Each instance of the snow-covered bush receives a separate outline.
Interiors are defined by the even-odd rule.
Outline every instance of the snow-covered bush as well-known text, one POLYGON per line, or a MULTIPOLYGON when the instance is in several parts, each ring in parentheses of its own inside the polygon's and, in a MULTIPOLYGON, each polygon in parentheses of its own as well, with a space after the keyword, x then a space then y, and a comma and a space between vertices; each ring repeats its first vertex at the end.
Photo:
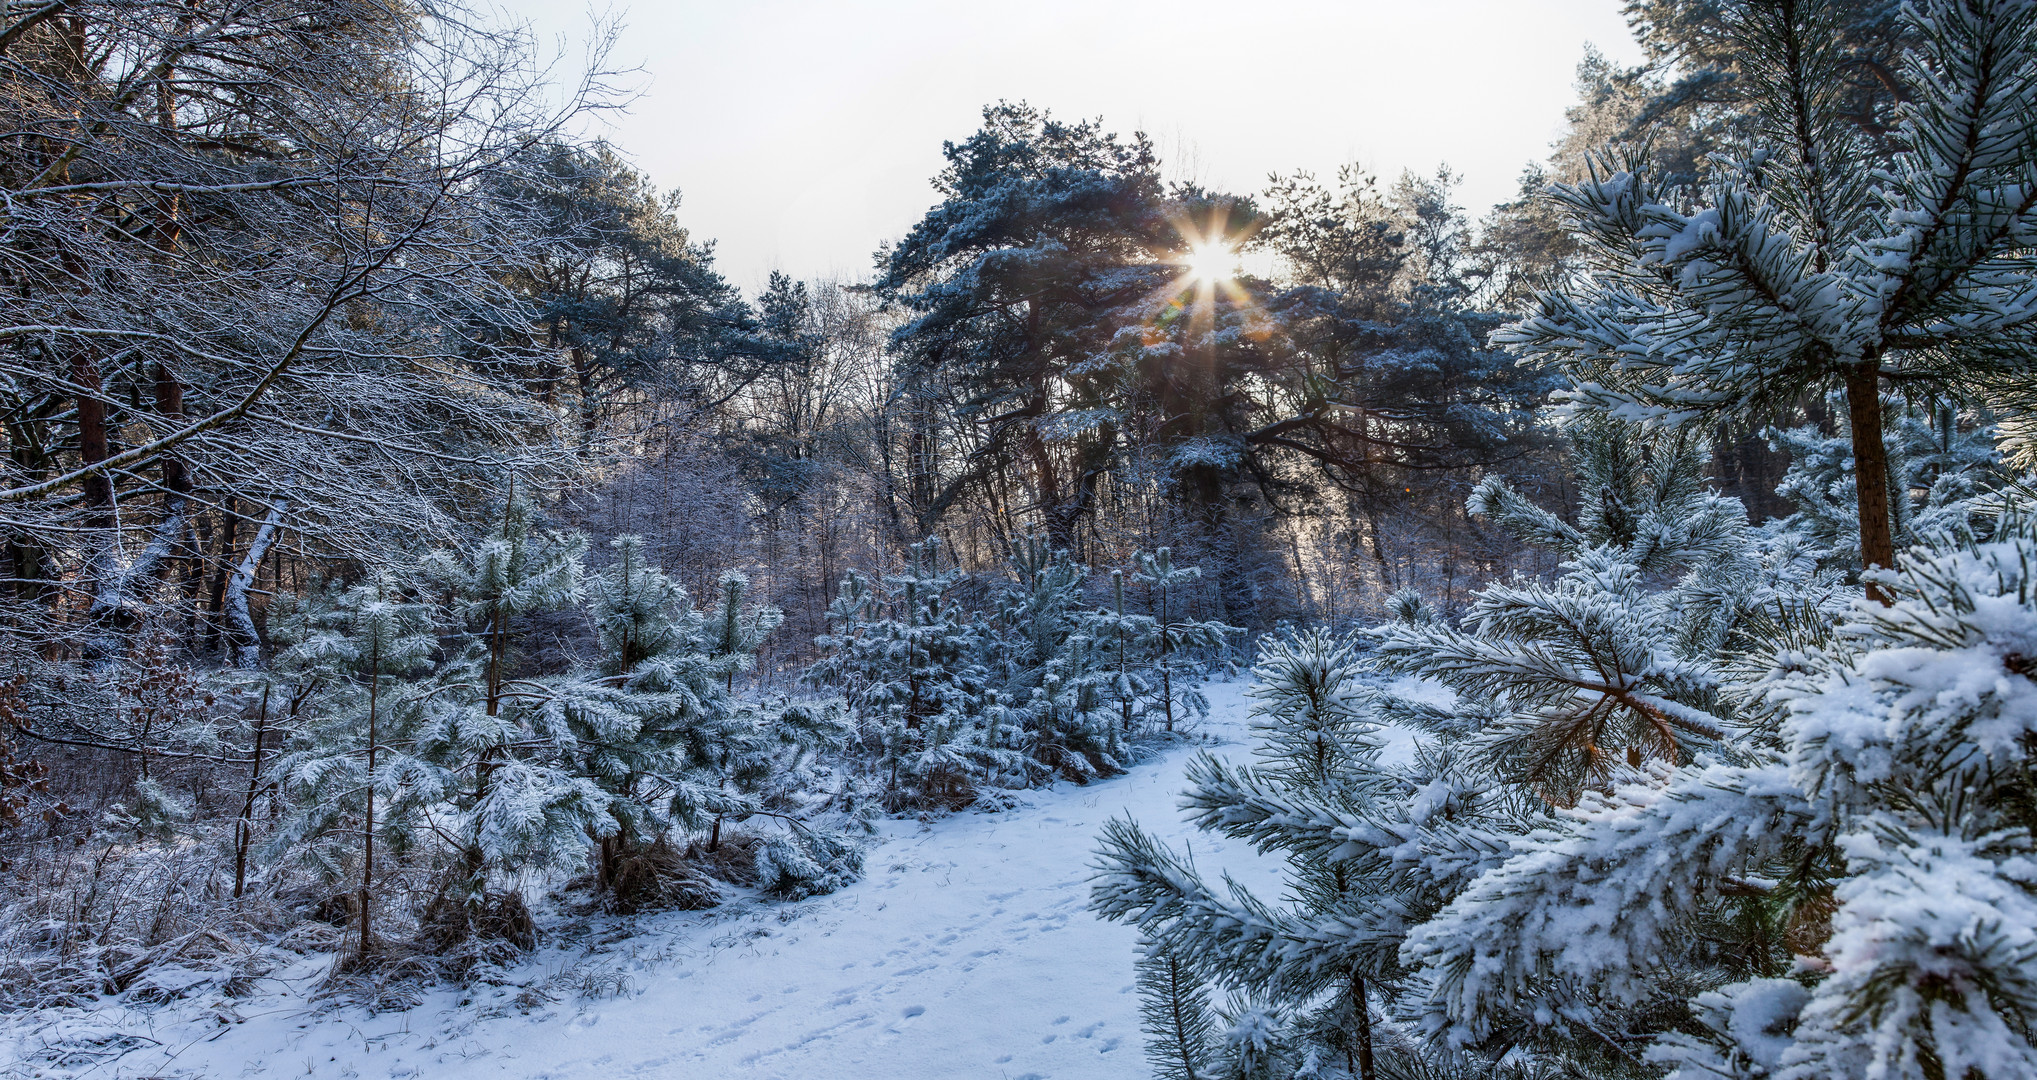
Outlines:
POLYGON ((1185 617, 1175 593, 1199 574, 1195 567, 1173 567, 1167 548, 1142 557, 1135 580, 1148 586, 1153 611, 1128 611, 1124 574, 1114 571, 1107 604, 1094 607, 1087 597, 1090 574, 1042 540, 1029 536, 1012 545, 1006 575, 989 583, 989 611, 966 611, 957 600, 966 576, 957 568, 938 569, 940 545, 933 537, 913 548, 907 570, 876 585, 859 572, 847 575, 830 610, 831 632, 817 640, 824 656, 804 676, 810 685, 841 691, 858 714, 861 745, 882 783, 886 808, 965 805, 982 784, 1021 786, 1059 777, 1081 782, 1120 771, 1128 754, 1127 740, 1140 721, 1173 723, 1176 718, 1208 709, 1196 684, 1234 628, 1185 617))
POLYGON ((1108 667, 1114 642, 1091 636, 1098 620, 1081 603, 1087 575, 1083 569, 1036 537, 1022 539, 1009 559, 1010 579, 997 594, 988 650, 995 700, 991 711, 1011 735, 1034 773, 1082 781, 1120 771, 1126 752, 1119 687, 1108 667))
POLYGON ((894 810, 910 805, 967 804, 977 782, 997 770, 1018 768, 1018 756, 1001 741, 986 712, 994 701, 982 660, 981 627, 950 595, 962 574, 953 568, 938 570, 939 543, 933 538, 915 547, 906 572, 885 579, 880 590, 862 575, 850 572, 829 612, 831 633, 818 642, 826 653, 806 675, 810 684, 842 691, 859 718, 859 741, 884 779, 884 803, 894 810))
POLYGON ((795 900, 834 891, 858 879, 863 870, 863 850, 855 841, 835 834, 799 829, 767 839, 757 853, 755 866, 758 888, 768 895, 784 899, 795 900))

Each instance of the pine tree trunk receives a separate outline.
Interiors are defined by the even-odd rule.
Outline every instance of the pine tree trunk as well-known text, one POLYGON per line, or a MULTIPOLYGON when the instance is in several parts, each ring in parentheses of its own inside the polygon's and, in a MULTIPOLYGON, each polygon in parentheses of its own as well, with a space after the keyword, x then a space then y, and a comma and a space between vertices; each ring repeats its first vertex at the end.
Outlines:
MULTIPOLYGON (((94 601, 88 620, 96 624, 104 613, 97 609, 113 578, 122 571, 112 480, 103 470, 85 477, 81 483, 85 513, 85 543, 93 553, 88 564, 94 601)), ((78 430, 78 450, 81 466, 91 466, 105 460, 110 454, 105 405, 100 393, 102 386, 100 371, 90 354, 80 349, 71 355, 70 378, 76 388, 76 419, 78 430)), ((116 647, 98 625, 89 626, 85 639, 85 657, 96 664, 111 660, 116 647)))
POLYGON ((1351 991, 1356 1030, 1357 1050, 1357 1071, 1359 1080, 1375 1080, 1375 1066, 1369 1008, 1369 1000, 1364 979, 1354 969, 1351 978, 1351 991))
POLYGON ((267 731, 271 686, 265 684, 258 718, 254 732, 250 777, 243 806, 236 825, 235 844, 235 882, 232 896, 239 900, 244 894, 247 867, 252 835, 252 813, 260 788, 262 760, 267 731))
MULTIPOLYGON (((1894 557, 1889 498, 1888 457, 1884 439, 1877 358, 1871 358, 1846 368, 1845 381, 1855 464, 1859 529, 1863 570, 1893 567, 1894 557)), ((1865 588, 1869 598, 1887 606, 1892 600, 1880 586, 1869 581, 1865 588)))
MULTIPOLYGON (((84 466, 94 465, 110 456, 105 406, 100 396, 101 377, 96 364, 88 353, 81 350, 72 354, 70 377, 78 392, 76 398, 80 464, 84 466)), ((81 484, 87 511, 86 528, 105 535, 91 537, 89 542, 113 543, 111 532, 114 526, 112 480, 103 472, 98 472, 84 478, 81 484)))
POLYGON ((237 498, 229 496, 226 501, 221 528, 221 540, 216 573, 210 589, 210 624, 208 638, 215 643, 219 642, 224 632, 225 593, 232 572, 240 513, 240 504, 237 498))
POLYGON ((372 951, 372 880, 374 871, 376 814, 375 797, 376 770, 378 762, 379 640, 374 648, 370 663, 369 705, 364 830, 364 863, 359 895, 359 955, 365 961, 372 951))

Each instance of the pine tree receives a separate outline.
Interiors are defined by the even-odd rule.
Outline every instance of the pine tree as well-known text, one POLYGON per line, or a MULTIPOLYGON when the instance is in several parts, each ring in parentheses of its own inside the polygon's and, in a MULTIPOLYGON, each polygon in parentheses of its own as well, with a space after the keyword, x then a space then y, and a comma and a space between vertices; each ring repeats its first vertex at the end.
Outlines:
POLYGON ((975 778, 1022 768, 1022 758, 1009 747, 1008 733, 992 729, 979 629, 949 595, 960 579, 959 571, 938 569, 939 540, 933 537, 913 547, 906 572, 886 578, 881 592, 861 575, 850 572, 830 610, 831 633, 818 641, 826 653, 806 674, 810 684, 841 689, 863 723, 861 739, 885 777, 885 803, 893 810, 912 804, 966 802, 975 778))
POLYGON ((1397 880, 1389 843, 1381 841, 1390 807, 1409 794, 1407 780, 1382 766, 1354 644, 1317 630, 1264 641, 1253 691, 1257 765, 1235 768, 1206 753, 1191 763, 1185 804, 1199 825, 1285 856, 1289 869, 1282 886, 1292 906, 1275 908, 1232 881, 1221 896, 1185 860, 1159 845, 1133 823, 1115 819, 1105 830, 1092 906, 1105 918, 1134 923, 1146 937, 1148 1017, 1177 1018, 1161 1030, 1150 1051, 1155 1061, 1207 1062, 1206 1033, 1211 1023, 1196 992, 1174 988, 1185 980, 1215 980, 1255 1004, 1232 1009, 1228 1073, 1262 1071, 1305 1031, 1353 1077, 1374 1077, 1371 983, 1402 975, 1395 954, 1412 890, 1397 880))
POLYGON ((746 574, 735 570, 724 571, 719 580, 721 593, 713 624, 713 639, 709 652, 711 656, 733 658, 727 679, 732 690, 735 673, 753 666, 755 654, 765 640, 783 621, 783 613, 775 607, 767 605, 745 605, 750 582, 746 574))
POLYGON ((280 676, 299 684, 312 700, 306 714, 314 719, 292 735, 293 744, 274 770, 289 801, 290 814, 271 842, 271 849, 311 861, 329 879, 355 874, 356 956, 365 963, 376 950, 374 927, 376 854, 400 855, 417 847, 424 818, 445 790, 446 773, 414 753, 429 685, 419 677, 428 672, 437 643, 429 611, 394 574, 386 572, 334 596, 314 596, 280 636, 297 639, 275 661, 280 676))
MULTIPOLYGON (((1469 972, 1474 983, 1506 957, 1435 951, 1480 939, 1462 923, 1488 911, 1547 920, 1553 944, 1569 942, 1560 905, 1589 874, 1555 872, 1491 884, 1511 859, 1532 870, 1551 823, 1600 814, 1621 785, 1702 766, 1776 730, 1773 701, 1743 700, 1729 689, 1758 619, 1829 618, 1831 581, 1790 541, 1755 537, 1737 504, 1712 494, 1700 474, 1702 443, 1610 421, 1575 425, 1583 505, 1566 520, 1490 482, 1473 499, 1508 528, 1571 555, 1554 583, 1519 580, 1481 590, 1464 620, 1449 623, 1411 592, 1396 595, 1367 655, 1319 631, 1265 643, 1257 672, 1262 762, 1244 770, 1201 758, 1190 769, 1198 825, 1288 854, 1297 908, 1276 908, 1232 886, 1227 897, 1127 822, 1108 828, 1094 906, 1197 962, 1199 974, 1245 992, 1289 1018, 1285 1039, 1362 1074, 1357 1049, 1371 1045, 1397 1068, 1414 1060, 1442 1075, 1504 1074, 1501 1050, 1519 1046, 1598 1074, 1620 1075, 1703 980, 1773 975, 1781 940, 1774 899, 1696 905, 1653 940, 1678 942, 1661 962, 1684 974, 1666 981, 1637 971, 1628 982, 1495 1006, 1468 1028, 1427 1016, 1428 1045, 1379 1036, 1361 1002, 1419 1016, 1469 972), (1382 768, 1370 730, 1385 722, 1425 735, 1409 765, 1382 768), (1375 673, 1420 679, 1420 693, 1401 683, 1375 685, 1375 673)), ((1698 835, 1662 843, 1677 856, 1643 868, 1668 881, 1689 881, 1685 852, 1701 851, 1720 826, 1759 829, 1778 820, 1761 809, 1759 789, 1734 804, 1723 794, 1683 825, 1698 835)), ((1710 780, 1744 793, 1744 776, 1721 773, 1710 780)), ((1778 831, 1776 852, 1801 851, 1778 831)))
POLYGON ((2037 280, 2027 260, 2037 193, 2029 179, 2037 147, 2028 119, 2037 109, 2037 12, 2016 0, 1926 0, 1902 9, 1918 47, 1907 54, 1898 77, 1904 93, 1891 159, 1877 160, 1847 108, 1845 6, 1830 0, 1766 3, 1743 0, 1719 7, 1722 31, 1741 61, 1738 80, 1752 107, 1753 142, 1738 160, 1720 164, 1699 207, 1677 207, 1645 169, 1614 169, 1554 191, 1576 220, 1594 263, 1587 286, 1543 295, 1541 312, 1499 336, 1514 350, 1558 364, 1576 380, 1572 398, 1668 422, 1761 411, 1835 384, 1844 392, 1858 480, 1855 491, 1863 563, 1888 568, 1895 554, 1882 386, 1957 396, 1993 381, 2020 380, 2037 354, 2028 330, 2037 319, 2037 280))
POLYGON ((1088 635, 1088 621, 1079 607, 1086 576, 1081 568, 1037 536, 1019 540, 1009 559, 1011 581, 998 593, 989 666, 996 685, 995 715, 1016 734, 1019 747, 1037 769, 1079 781, 1118 772, 1124 752, 1122 735, 1108 710, 1111 681, 1105 669, 1107 647, 1088 635))
POLYGON ((727 689, 731 673, 747 664, 772 623, 772 612, 743 609, 741 575, 723 575, 721 601, 712 620, 694 609, 684 589, 645 560, 641 537, 625 536, 613 541, 615 562, 591 581, 590 606, 601 649, 597 679, 571 682, 560 690, 560 704, 571 737, 561 745, 572 771, 591 778, 608 796, 606 820, 596 824, 598 884, 619 894, 652 885, 641 871, 647 851, 665 840, 672 828, 710 829, 709 850, 718 848, 723 820, 760 813, 762 792, 796 766, 800 756, 838 737, 838 725, 829 709, 809 703, 756 704, 739 701, 727 689))
MULTIPOLYGON (((1481 483, 1469 503, 1525 542, 1550 545, 1569 558, 1555 582, 1497 582, 1474 594, 1471 610, 1454 626, 1435 618, 1403 618, 1377 629, 1373 670, 1435 681, 1466 702, 1480 702, 1478 753, 1503 781, 1533 784, 1544 797, 1565 805, 1618 769, 1652 759, 1679 761, 1729 740, 1735 728, 1719 701, 1721 651, 1749 613, 1768 605, 1798 603, 1825 584, 1787 542, 1762 546, 1748 528, 1740 503, 1713 493, 1702 474, 1705 446, 1681 433, 1647 433, 1634 424, 1588 417, 1570 428, 1581 501, 1571 522, 1535 505, 1494 478, 1481 483)), ((1413 704, 1394 704, 1401 716, 1420 712, 1413 704)))
MULTIPOLYGON (((612 541, 615 558, 609 569, 592 577, 589 587, 589 612, 596 628, 599 649, 598 680, 592 685, 569 686, 563 706, 573 735, 571 759, 610 795, 606 820, 591 829, 598 843, 596 880, 603 888, 616 889, 625 859, 662 839, 674 821, 658 792, 674 780, 689 784, 687 743, 698 736, 691 728, 726 719, 724 673, 734 662, 713 663, 694 648, 708 621, 694 609, 684 589, 646 561, 641 538, 631 535, 612 541)), ((669 799, 696 826, 705 800, 689 788, 687 796, 669 799)))
POLYGON ((1196 686, 1194 679, 1208 653, 1223 648, 1230 634, 1242 632, 1219 621, 1188 619, 1185 600, 1179 590, 1202 575, 1199 567, 1174 567, 1170 548, 1163 547, 1150 554, 1140 554, 1135 579, 1150 589, 1155 651, 1149 662, 1158 680, 1158 702, 1167 731, 1172 732, 1177 719, 1208 714, 1208 701, 1196 686))
MULTIPOLYGON (((1657 1034, 1649 1056, 1682 1077, 2015 1077, 2037 1068, 2030 990, 2037 982, 2028 846, 2033 790, 2027 762, 2037 693, 2023 656, 2037 632, 2037 525, 2013 514, 1986 535, 1945 534, 1881 578, 1893 605, 1860 604, 1823 649, 1807 652, 1774 642, 1759 665, 1767 674, 1732 691, 1752 708, 1764 700, 1781 702, 1781 724, 1751 739, 1734 764, 1716 760, 1637 771, 1544 829, 1516 840, 1508 857, 1412 935, 1402 956, 1430 973, 1431 1030, 1473 1043, 1528 1017, 1561 1017, 1557 1026, 1587 1046, 1609 1028, 1607 1017, 1637 1000, 1692 1001, 1690 1017, 1657 1034), (1743 940, 1731 950, 1707 950, 1706 939, 1736 926, 1743 940)), ((1630 1044, 1648 1036, 1646 1028, 1621 1033, 1630 1044)))
POLYGON ((1131 612, 1127 606, 1124 571, 1114 570, 1110 573, 1111 590, 1109 606, 1092 610, 1081 618, 1080 629, 1097 651, 1108 678, 1108 696, 1117 706, 1123 733, 1132 731, 1139 710, 1152 694, 1153 686, 1144 658, 1153 652, 1157 632, 1153 616, 1131 612))
MULTIPOLYGON (((1893 542, 1900 551, 1937 532, 1972 524, 1950 518, 1973 510, 1976 497, 2001 488, 2007 479, 1996 444, 1997 429, 1985 422, 1964 424, 1950 404, 1935 404, 1925 415, 1907 411, 1892 423, 1886 435, 1893 542)), ((1817 550, 1821 565, 1859 571, 1861 562, 1851 438, 1824 436, 1812 427, 1775 433, 1774 439, 1790 455, 1791 465, 1776 489, 1797 507, 1783 526, 1817 550)))
POLYGON ((584 852, 584 837, 607 813, 611 797, 592 780, 564 766, 558 748, 573 737, 553 686, 543 680, 518 678, 516 648, 521 617, 569 606, 581 600, 585 536, 535 529, 535 510, 526 498, 509 499, 498 527, 463 560, 443 551, 428 556, 422 569, 445 603, 441 622, 453 630, 418 741, 418 752, 450 776, 448 827, 461 854, 444 884, 438 914, 446 934, 463 938, 484 908, 505 903, 518 907, 515 895, 494 892, 490 884, 499 872, 562 865, 584 852))
POLYGON ((1707 445, 1687 431, 1655 432, 1596 413, 1574 417, 1566 426, 1579 500, 1570 522, 1534 504, 1498 476, 1487 476, 1474 490, 1466 505, 1472 513, 1485 514, 1522 542, 1549 548, 1569 559, 1595 549, 1610 549, 1622 561, 1644 572, 1674 573, 1738 557, 1748 542, 1745 511, 1739 501, 1717 495, 1705 475, 1707 445))

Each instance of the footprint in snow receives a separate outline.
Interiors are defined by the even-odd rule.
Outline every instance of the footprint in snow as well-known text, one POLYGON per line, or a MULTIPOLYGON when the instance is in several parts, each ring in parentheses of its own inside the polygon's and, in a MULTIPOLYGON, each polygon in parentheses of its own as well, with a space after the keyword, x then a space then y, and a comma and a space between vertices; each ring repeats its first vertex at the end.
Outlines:
POLYGON ((923 1005, 914 1005, 906 1008, 898 1020, 888 1024, 871 1039, 872 1045, 883 1045, 901 1036, 904 1028, 911 1026, 913 1022, 926 1011, 923 1005))
POLYGON ((1054 1019, 1051 1023, 1057 1026, 1069 1022, 1071 1017, 1067 1015, 1063 1015, 1054 1019))

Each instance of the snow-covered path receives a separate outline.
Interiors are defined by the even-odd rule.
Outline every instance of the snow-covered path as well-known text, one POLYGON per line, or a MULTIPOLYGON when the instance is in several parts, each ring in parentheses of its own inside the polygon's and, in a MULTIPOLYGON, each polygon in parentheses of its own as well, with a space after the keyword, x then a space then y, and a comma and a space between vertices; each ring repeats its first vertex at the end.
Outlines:
MULTIPOLYGON (((1071 1080, 1146 1077, 1133 980, 1133 931, 1096 920, 1086 909, 1094 839, 1109 816, 1127 813, 1177 846, 1189 841, 1203 869, 1234 868, 1249 882, 1268 871, 1246 847, 1196 833, 1175 808, 1192 747, 1181 747, 1109 781, 1024 793, 1025 806, 999 814, 965 813, 931 824, 890 822, 861 882, 832 895, 793 904, 748 905, 644 918, 606 944, 546 950, 513 975, 543 994, 511 986, 439 991, 403 1013, 306 1012, 299 987, 284 985, 236 1004, 237 1023, 173 1007, 148 1019, 152 1045, 65 1075, 358 1077, 729 1078, 832 1080, 952 1077, 1071 1080)), ((1243 683, 1210 687, 1213 714, 1204 729, 1222 742, 1218 754, 1245 755, 1243 683)), ((310 964, 284 974, 310 983, 320 972, 310 964)))

